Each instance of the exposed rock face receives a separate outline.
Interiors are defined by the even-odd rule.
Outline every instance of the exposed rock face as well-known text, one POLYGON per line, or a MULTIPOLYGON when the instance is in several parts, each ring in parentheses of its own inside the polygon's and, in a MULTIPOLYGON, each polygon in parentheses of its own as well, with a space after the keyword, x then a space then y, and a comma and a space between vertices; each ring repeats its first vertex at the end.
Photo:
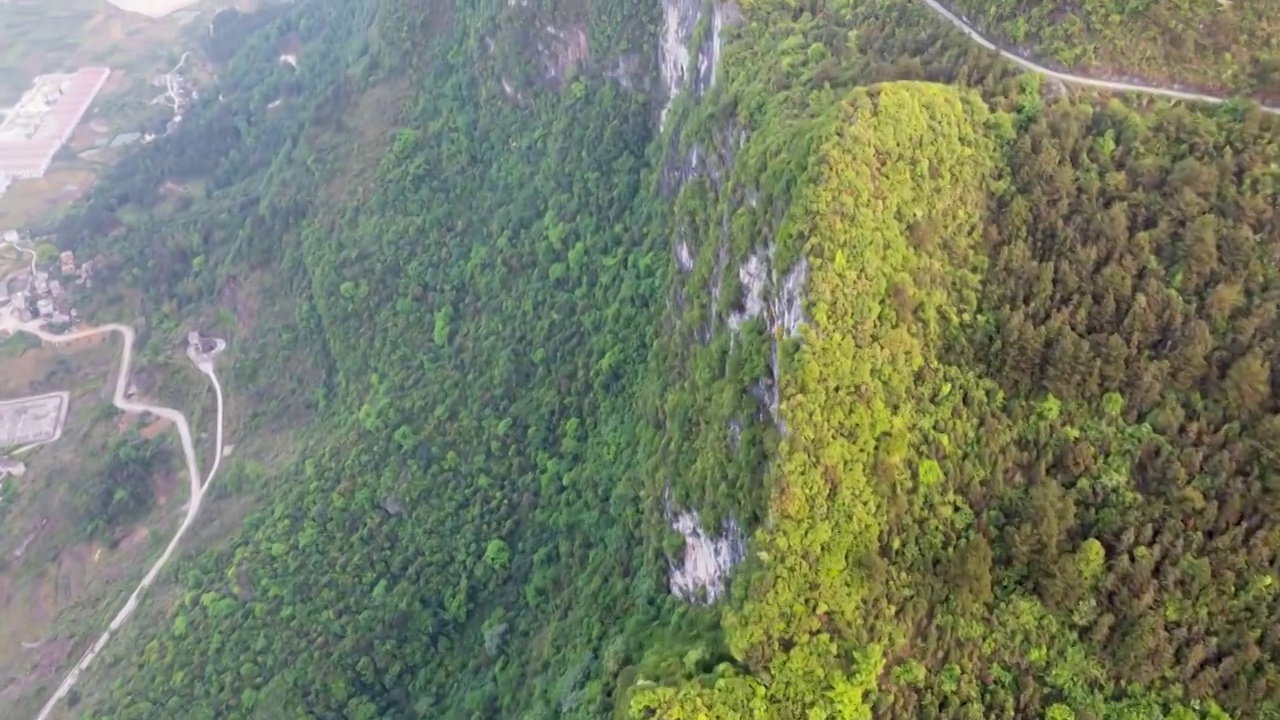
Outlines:
POLYGON ((801 326, 804 322, 803 307, 804 293, 807 280, 808 262, 803 256, 787 273, 777 295, 774 300, 774 309, 773 328, 784 330, 788 337, 797 337, 801 326))
POLYGON ((582 26, 574 26, 563 29, 549 25, 544 28, 545 32, 539 42, 539 50, 544 64, 546 80, 562 82, 573 74, 588 58, 589 43, 586 28, 582 26))
POLYGON ((731 312, 728 321, 729 328, 736 332, 748 321, 762 316, 766 308, 766 294, 769 283, 774 249, 771 245, 767 250, 758 251, 751 254, 739 268, 739 278, 743 288, 742 310, 731 312))
POLYGON ((684 88, 691 55, 689 45, 700 16, 701 6, 700 0, 663 0, 663 32, 660 40, 659 53, 660 69, 666 89, 666 99, 660 114, 660 128, 664 126, 672 103, 684 88))
POLYGON ((691 249, 686 241, 681 240, 677 242, 675 250, 677 265, 682 272, 691 272, 694 266, 694 259, 691 249))
POLYGON ((709 30, 701 48, 699 59, 699 76, 696 91, 699 95, 706 90, 714 86, 716 81, 716 71, 719 65, 723 44, 723 31, 725 27, 738 24, 742 19, 740 9, 735 1, 731 1, 713 4, 709 30))
POLYGON ((776 335, 783 334, 787 337, 797 337, 804 320, 803 313, 804 290, 807 279, 808 261, 802 257, 779 282, 775 259, 776 247, 771 243, 767 248, 752 253, 739 268, 739 278, 744 292, 741 301, 742 309, 730 313, 728 324, 731 330, 738 331, 747 321, 760 317, 766 318, 770 332, 776 335))
POLYGON ((708 535, 702 528, 699 514, 695 511, 684 511, 672 514, 672 508, 668 503, 668 514, 672 529, 684 536, 685 544, 683 557, 670 563, 669 586, 674 595, 692 603, 713 603, 723 595, 730 570, 745 557, 745 536, 733 519, 726 521, 719 536, 708 535))
POLYGON ((660 116, 660 127, 664 128, 672 101, 689 86, 698 97, 714 85, 723 43, 722 34, 724 27, 741 22, 741 12, 735 2, 713 2, 705 34, 696 51, 696 58, 689 47, 702 16, 703 3, 699 0, 663 0, 664 24, 659 53, 662 75, 667 91, 666 100, 660 116), (692 60, 696 60, 693 77, 687 77, 692 60))
POLYGON ((767 405, 776 426, 785 434, 785 424, 779 413, 780 399, 780 363, 779 342, 782 337, 796 338, 804 321, 803 305, 808 266, 807 258, 802 258, 779 280, 776 264, 776 246, 772 242, 768 247, 752 253, 739 268, 739 277, 742 287, 741 309, 730 313, 728 323, 731 331, 738 332, 749 320, 764 317, 773 340, 771 355, 771 377, 763 379, 756 389, 757 396, 767 405))
MULTIPOLYGON (((804 322, 803 304, 809 264, 802 258, 789 267, 780 267, 773 239, 778 227, 765 228, 759 246, 740 262, 731 238, 735 207, 758 206, 760 193, 752 187, 731 187, 735 157, 748 140, 748 131, 732 122, 695 138, 680 136, 680 114, 670 114, 674 102, 684 91, 699 97, 715 87, 725 28, 742 21, 736 2, 711 2, 704 17, 702 0, 663 0, 663 30, 659 47, 661 77, 667 93, 660 115, 661 128, 669 133, 660 186, 663 196, 673 200, 688 181, 704 178, 724 204, 717 227, 679 228, 671 243, 676 269, 691 279, 707 277, 696 271, 699 262, 711 261, 709 287, 705 278, 691 285, 677 282, 673 301, 683 309, 686 298, 710 299, 709 311, 693 332, 698 342, 710 345, 721 322, 735 335, 750 321, 759 319, 772 337, 771 369, 756 380, 751 391, 761 402, 756 415, 730 420, 726 452, 736 452, 741 445, 745 423, 772 423, 786 433, 779 411, 780 344, 783 338, 797 337, 804 322), (736 270, 741 287, 737 297, 724 297, 726 308, 721 303, 725 281, 736 270), (699 42, 693 43, 694 33, 700 34, 699 42)), ((684 538, 683 553, 669 559, 669 588, 675 596, 692 603, 712 603, 723 597, 731 571, 745 556, 746 534, 732 517, 716 528, 704 528, 698 510, 676 508, 668 492, 663 510, 670 527, 684 538)))

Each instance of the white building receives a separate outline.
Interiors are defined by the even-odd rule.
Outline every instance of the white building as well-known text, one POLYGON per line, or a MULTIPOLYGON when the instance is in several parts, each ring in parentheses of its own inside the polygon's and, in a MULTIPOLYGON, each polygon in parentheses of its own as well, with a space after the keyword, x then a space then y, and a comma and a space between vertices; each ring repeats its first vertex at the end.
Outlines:
POLYGON ((0 456, 0 479, 2 479, 7 475, 12 475, 19 478, 25 474, 26 468, 24 463, 14 458, 7 456, 0 456))

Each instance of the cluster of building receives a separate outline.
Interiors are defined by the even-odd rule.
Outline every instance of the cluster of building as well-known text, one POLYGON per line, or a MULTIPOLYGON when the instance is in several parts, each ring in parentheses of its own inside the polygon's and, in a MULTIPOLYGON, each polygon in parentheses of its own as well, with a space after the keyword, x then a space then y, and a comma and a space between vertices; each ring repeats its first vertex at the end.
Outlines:
POLYGON ((53 74, 36 77, 32 86, 13 107, 4 112, 5 118, 0 124, 0 195, 16 179, 43 177, 56 153, 68 140, 110 75, 110 68, 90 66, 69 74, 53 74))
MULTIPOLYGON (((29 322, 37 318, 43 319, 53 326, 72 324, 79 316, 72 304, 65 283, 84 284, 89 283, 90 273, 89 262, 77 268, 74 252, 67 251, 60 254, 59 277, 52 277, 51 272, 42 270, 24 271, 0 280, 0 307, 8 305, 21 322, 29 322)), ((4 234, 9 237, 12 230, 4 234)))
MULTIPOLYGON (((174 115, 166 126, 166 134, 172 133, 181 122, 186 111, 198 97, 197 88, 179 72, 181 63, 174 70, 154 79, 152 84, 164 88, 165 93, 154 99, 152 103, 167 105, 173 108, 174 115)), ((151 142, 153 136, 143 137, 144 142, 151 142)))

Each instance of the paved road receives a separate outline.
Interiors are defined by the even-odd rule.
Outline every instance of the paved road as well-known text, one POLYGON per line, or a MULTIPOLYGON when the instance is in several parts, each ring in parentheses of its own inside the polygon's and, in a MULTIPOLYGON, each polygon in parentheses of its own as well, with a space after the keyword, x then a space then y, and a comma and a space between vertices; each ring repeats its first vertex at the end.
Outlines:
POLYGON ((126 325, 112 324, 62 335, 53 335, 41 329, 37 323, 21 323, 8 312, 0 312, 0 329, 29 333, 48 343, 61 344, 105 333, 120 333, 123 339, 122 355, 112 403, 122 411, 138 413, 148 412, 171 421, 178 430, 187 466, 190 485, 190 497, 184 519, 167 547, 136 588, 104 632, 73 668, 37 716, 35 720, 46 720, 58 702, 64 698, 112 636, 130 617, 137 608, 141 595, 149 588, 171 557, 199 512, 204 493, 214 478, 221 461, 223 432, 223 397, 221 387, 213 368, 213 358, 226 344, 218 339, 215 351, 207 355, 201 355, 189 350, 188 355, 200 371, 209 377, 214 387, 217 401, 217 426, 215 455, 212 469, 202 482, 191 432, 186 417, 178 410, 131 401, 127 397, 135 338, 135 331, 126 325))
MULTIPOLYGON (((946 8, 937 0, 922 0, 929 8, 963 32, 972 40, 985 48, 994 50, 1002 56, 1029 71, 1055 79, 1065 83, 1114 91, 1139 93, 1176 99, 1217 104, 1225 102, 1230 99, 1211 95, 1143 84, 1105 80, 1056 71, 996 46, 966 21, 946 8)), ((1268 113, 1280 115, 1280 107, 1260 105, 1260 109, 1268 113)))
POLYGON ((223 454, 224 440, 223 430, 224 404, 224 398, 221 386, 214 370, 213 359, 225 349, 226 341, 219 339, 214 339, 215 347, 208 355, 197 354, 193 349, 188 348, 188 356, 201 372, 208 377, 215 390, 216 404, 216 431, 215 444, 216 450, 213 465, 201 486, 201 494, 205 491, 218 471, 223 454))

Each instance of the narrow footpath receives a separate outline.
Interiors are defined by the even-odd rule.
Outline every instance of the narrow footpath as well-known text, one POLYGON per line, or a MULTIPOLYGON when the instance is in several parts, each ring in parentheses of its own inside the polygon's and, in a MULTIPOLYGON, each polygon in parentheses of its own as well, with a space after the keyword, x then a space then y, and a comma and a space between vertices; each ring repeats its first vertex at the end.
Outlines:
MULTIPOLYGON (((995 51, 1005 58, 1029 71, 1069 84, 1119 92, 1130 92, 1190 101, 1220 104, 1230 99, 1211 95, 1143 84, 1105 80, 1057 71, 1001 48, 989 40, 964 19, 945 7, 937 0, 922 0, 929 8, 960 30, 972 40, 985 48, 995 51)), ((1259 104, 1259 109, 1271 114, 1280 115, 1280 107, 1259 104)))

